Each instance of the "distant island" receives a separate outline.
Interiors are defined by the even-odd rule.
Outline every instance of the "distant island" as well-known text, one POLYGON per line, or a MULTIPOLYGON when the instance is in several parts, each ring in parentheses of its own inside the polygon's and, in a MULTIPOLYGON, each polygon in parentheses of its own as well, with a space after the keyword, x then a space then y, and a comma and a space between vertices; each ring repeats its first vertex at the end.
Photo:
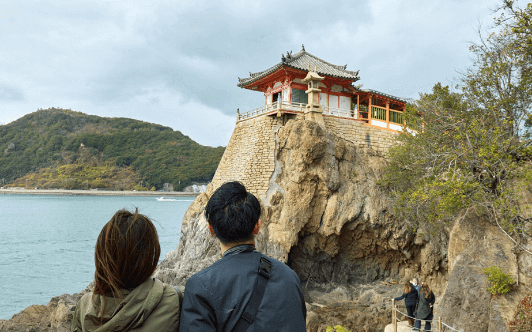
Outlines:
POLYGON ((6 188, 57 189, 100 189, 130 191, 153 191, 157 190, 180 191, 194 184, 210 182, 216 170, 225 148, 202 146, 180 132, 164 126, 127 118, 109 118, 90 115, 66 109, 52 108, 36 111, 6 125, 0 125, 0 186, 6 188))

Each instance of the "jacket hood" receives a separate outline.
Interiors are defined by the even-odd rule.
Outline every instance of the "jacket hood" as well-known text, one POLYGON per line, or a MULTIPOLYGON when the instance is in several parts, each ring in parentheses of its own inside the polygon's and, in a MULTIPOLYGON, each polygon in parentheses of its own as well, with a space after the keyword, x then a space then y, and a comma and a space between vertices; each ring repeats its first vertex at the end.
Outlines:
POLYGON ((164 292, 164 286, 162 282, 156 279, 150 278, 130 292, 126 290, 121 290, 124 297, 122 299, 113 297, 106 296, 106 302, 105 309, 102 320, 104 324, 100 326, 101 315, 99 309, 103 302, 103 296, 97 294, 94 297, 94 304, 87 307, 85 313, 81 313, 85 316, 83 327, 84 331, 104 332, 105 331, 120 331, 134 329, 142 326, 151 313, 161 300, 164 292))

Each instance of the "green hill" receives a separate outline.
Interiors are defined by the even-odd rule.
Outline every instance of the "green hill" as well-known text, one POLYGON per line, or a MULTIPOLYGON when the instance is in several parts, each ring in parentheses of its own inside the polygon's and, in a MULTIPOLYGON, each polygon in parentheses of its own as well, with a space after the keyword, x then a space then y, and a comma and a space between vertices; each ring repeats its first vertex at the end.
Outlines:
POLYGON ((23 186, 49 188, 106 188, 115 189, 152 188, 161 189, 165 183, 172 183, 175 190, 180 190, 193 182, 207 182, 211 180, 224 151, 223 147, 214 148, 201 145, 179 132, 163 126, 126 118, 108 118, 95 116, 63 109, 50 108, 29 114, 9 124, 0 126, 0 181, 6 185, 23 186))

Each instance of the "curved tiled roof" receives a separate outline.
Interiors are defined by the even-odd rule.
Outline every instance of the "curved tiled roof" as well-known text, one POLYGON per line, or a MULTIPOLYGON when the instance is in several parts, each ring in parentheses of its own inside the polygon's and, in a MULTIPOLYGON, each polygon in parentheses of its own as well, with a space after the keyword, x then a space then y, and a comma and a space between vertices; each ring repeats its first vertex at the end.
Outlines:
POLYGON ((358 91, 371 93, 375 94, 391 99, 405 103, 412 104, 414 104, 414 100, 411 98, 406 98, 398 97, 385 93, 370 89, 364 89, 354 88, 358 91))
POLYGON ((336 77, 353 81, 353 82, 359 80, 358 71, 350 71, 346 70, 347 65, 343 66, 333 65, 307 52, 303 49, 294 55, 287 53, 287 55, 282 57, 282 61, 268 69, 257 73, 250 73, 250 77, 241 79, 240 77, 239 79, 238 87, 243 87, 260 79, 275 71, 283 66, 289 67, 300 70, 308 71, 309 65, 312 71, 316 66, 316 71, 319 75, 332 77, 336 77))

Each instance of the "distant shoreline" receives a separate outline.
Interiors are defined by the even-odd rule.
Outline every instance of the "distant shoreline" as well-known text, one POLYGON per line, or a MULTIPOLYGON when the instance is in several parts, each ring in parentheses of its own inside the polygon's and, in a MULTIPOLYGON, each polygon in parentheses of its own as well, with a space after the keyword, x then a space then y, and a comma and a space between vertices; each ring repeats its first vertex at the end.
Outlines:
POLYGON ((4 188, 0 190, 0 195, 5 194, 45 195, 77 196, 144 196, 159 197, 163 196, 168 197, 178 197, 191 196, 195 197, 202 193, 186 192, 178 192, 172 191, 168 192, 154 191, 124 191, 102 190, 77 190, 55 189, 20 189, 4 188))

